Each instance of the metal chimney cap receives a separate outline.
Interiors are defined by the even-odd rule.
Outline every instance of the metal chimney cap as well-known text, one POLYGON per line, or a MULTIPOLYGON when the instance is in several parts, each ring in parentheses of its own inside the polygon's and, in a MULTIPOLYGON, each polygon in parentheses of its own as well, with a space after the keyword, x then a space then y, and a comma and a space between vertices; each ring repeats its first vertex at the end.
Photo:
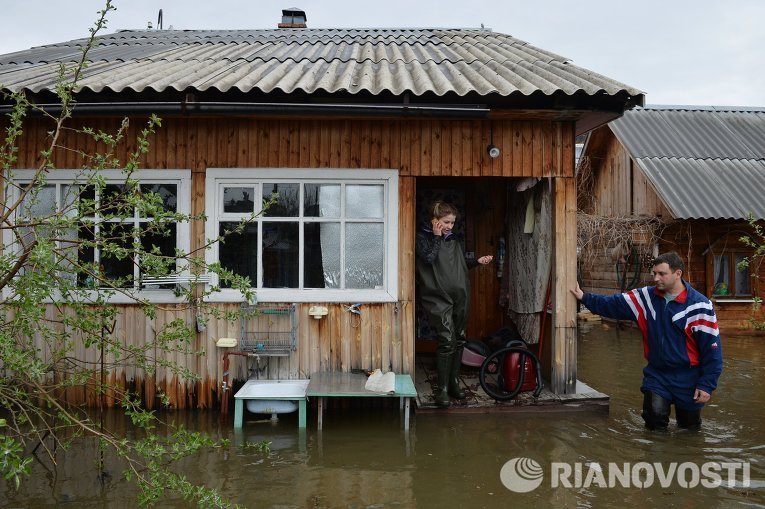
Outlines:
POLYGON ((304 21, 307 21, 307 17, 305 12, 300 8, 296 7, 287 8, 282 10, 282 15, 286 17, 302 17, 304 21))

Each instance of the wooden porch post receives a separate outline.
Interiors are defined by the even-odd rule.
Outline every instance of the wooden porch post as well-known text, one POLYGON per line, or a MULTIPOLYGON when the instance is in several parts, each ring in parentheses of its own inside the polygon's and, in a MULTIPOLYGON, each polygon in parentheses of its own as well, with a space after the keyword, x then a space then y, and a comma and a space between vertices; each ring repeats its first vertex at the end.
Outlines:
POLYGON ((551 372, 551 390, 557 394, 575 394, 577 371, 576 314, 576 301, 569 289, 574 287, 576 282, 576 227, 576 190, 575 179, 571 177, 555 177, 553 181, 553 278, 551 346, 552 361, 551 372))

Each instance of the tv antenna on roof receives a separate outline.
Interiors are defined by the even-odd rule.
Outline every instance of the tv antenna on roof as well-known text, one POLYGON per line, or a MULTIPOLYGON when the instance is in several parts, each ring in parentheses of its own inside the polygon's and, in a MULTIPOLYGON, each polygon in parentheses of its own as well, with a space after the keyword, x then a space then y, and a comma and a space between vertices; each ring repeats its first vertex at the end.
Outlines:
POLYGON ((159 9, 157 21, 157 28, 160 30, 164 29, 163 28, 163 13, 162 9, 159 9))

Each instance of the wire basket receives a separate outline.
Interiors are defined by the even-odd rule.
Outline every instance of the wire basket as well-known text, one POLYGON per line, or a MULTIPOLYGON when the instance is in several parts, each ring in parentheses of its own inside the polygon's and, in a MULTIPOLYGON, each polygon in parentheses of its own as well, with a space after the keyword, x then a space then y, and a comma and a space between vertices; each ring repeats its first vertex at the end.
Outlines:
POLYGON ((296 351, 297 321, 295 312, 296 304, 288 305, 265 304, 249 305, 243 304, 240 316, 241 323, 240 346, 241 350, 266 356, 287 356, 296 351))

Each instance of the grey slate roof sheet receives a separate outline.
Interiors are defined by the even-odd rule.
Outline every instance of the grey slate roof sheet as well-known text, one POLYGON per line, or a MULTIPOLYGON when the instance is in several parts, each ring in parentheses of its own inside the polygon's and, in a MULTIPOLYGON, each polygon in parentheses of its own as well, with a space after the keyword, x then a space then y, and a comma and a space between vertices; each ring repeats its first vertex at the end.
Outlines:
MULTIPOLYGON (((88 54, 92 63, 80 84, 81 89, 121 91, 207 89, 273 92, 318 91, 380 94, 386 92, 398 95, 408 91, 416 95, 432 92, 439 96, 452 93, 461 96, 471 93, 486 95, 576 93, 639 96, 641 91, 570 63, 566 58, 530 45, 511 36, 484 30, 444 29, 280 29, 270 30, 123 31, 99 37, 99 45, 88 54)), ((0 81, 6 89, 37 92, 53 88, 59 64, 76 62, 81 55, 78 48, 85 40, 76 40, 0 56, 0 81)))
POLYGON ((624 115, 608 125, 639 165, 675 218, 744 219, 751 213, 758 218, 765 219, 765 108, 697 107, 649 107, 626 111, 624 115))

